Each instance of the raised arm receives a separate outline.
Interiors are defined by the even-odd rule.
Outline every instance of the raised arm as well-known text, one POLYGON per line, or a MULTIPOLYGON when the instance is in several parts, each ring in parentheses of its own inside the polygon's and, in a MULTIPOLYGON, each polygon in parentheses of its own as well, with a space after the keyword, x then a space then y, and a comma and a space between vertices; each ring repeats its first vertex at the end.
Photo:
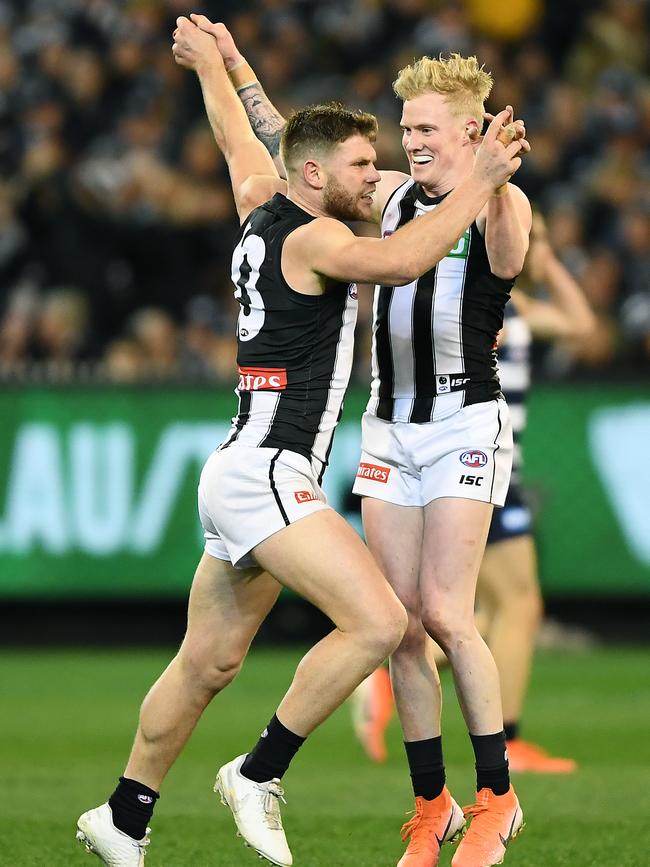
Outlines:
POLYGON ((251 210, 268 198, 267 193, 274 183, 279 189, 280 181, 273 162, 266 149, 257 139, 250 127, 246 113, 230 82, 220 53, 213 38, 201 30, 186 17, 179 17, 174 35, 173 54, 178 64, 197 73, 202 90, 206 111, 217 144, 223 153, 228 165, 235 202, 242 223, 251 210))
MULTIPOLYGON (((484 236, 490 268, 495 275, 504 279, 512 279, 521 272, 528 249, 532 215, 530 205, 526 196, 519 188, 511 184, 504 184, 490 198, 478 218, 477 225, 484 236)), ((522 120, 513 121, 513 110, 511 106, 506 106, 510 116, 505 121, 506 129, 502 130, 501 139, 508 130, 511 138, 516 140, 525 138, 525 127, 522 120)), ((485 115, 488 119, 492 120, 492 115, 485 115)))
POLYGON ((495 190, 515 172, 521 163, 518 153, 528 143, 514 142, 507 147, 496 140, 505 112, 501 112, 492 123, 479 150, 473 172, 433 211, 406 224, 391 236, 383 239, 356 238, 346 226, 332 219, 321 218, 292 233, 285 244, 287 270, 283 258, 283 268, 287 277, 298 274, 302 263, 309 263, 312 272, 318 275, 344 281, 364 283, 382 283, 398 286, 408 284, 429 270, 449 252, 495 190))
POLYGON ((488 201, 484 235, 487 253, 491 270, 496 276, 506 279, 513 279, 521 272, 528 248, 531 222, 531 207, 525 194, 513 184, 507 184, 503 193, 492 195, 488 201))
POLYGON ((548 301, 532 298, 520 291, 513 291, 513 300, 536 338, 549 340, 582 337, 589 335, 595 329, 597 320, 582 290, 569 272, 555 254, 548 240, 542 215, 536 214, 533 218, 533 229, 527 263, 527 269, 535 282, 542 284, 549 294, 548 301))
MULTIPOLYGON (((274 106, 261 85, 254 70, 239 50, 230 32, 222 22, 213 23, 205 15, 191 15, 192 22, 214 38, 232 83, 245 109, 251 128, 270 154, 281 178, 286 178, 286 171, 279 152, 282 132, 287 121, 274 106)), ((384 206, 396 188, 409 178, 408 174, 395 171, 380 172, 381 180, 377 186, 373 210, 373 220, 379 223, 384 206)))
POLYGON ((206 16, 192 14, 190 19, 201 29, 214 38, 233 86, 244 107, 252 130, 270 154, 280 177, 286 178, 286 171, 279 153, 281 135, 286 121, 267 96, 254 71, 237 47, 231 34, 223 23, 213 23, 206 16))

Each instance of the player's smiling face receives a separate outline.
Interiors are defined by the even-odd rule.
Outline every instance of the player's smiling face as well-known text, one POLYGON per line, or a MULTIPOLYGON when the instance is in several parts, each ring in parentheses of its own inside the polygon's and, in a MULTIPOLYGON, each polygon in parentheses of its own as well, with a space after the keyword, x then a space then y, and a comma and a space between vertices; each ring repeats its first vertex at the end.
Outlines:
POLYGON ((472 147, 467 135, 467 119, 455 113, 441 94, 429 93, 404 102, 401 122, 403 147, 407 156, 412 177, 426 188, 434 188, 434 192, 445 192, 457 184, 469 164, 468 157, 472 157, 472 147))
POLYGON ((323 192, 323 203, 328 214, 340 220, 371 220, 373 201, 376 186, 381 177, 375 167, 376 151, 368 139, 359 135, 355 135, 337 145, 328 157, 326 163, 328 177, 323 192))

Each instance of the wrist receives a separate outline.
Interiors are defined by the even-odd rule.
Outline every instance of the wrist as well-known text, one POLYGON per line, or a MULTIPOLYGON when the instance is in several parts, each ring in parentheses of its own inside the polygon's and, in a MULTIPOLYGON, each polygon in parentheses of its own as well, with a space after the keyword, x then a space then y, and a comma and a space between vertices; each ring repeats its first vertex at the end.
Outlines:
POLYGON ((245 57, 238 52, 230 57, 224 59, 224 64, 226 69, 229 74, 235 71, 239 67, 243 65, 247 62, 245 57))
POLYGON ((202 56, 196 62, 194 66, 195 71, 199 78, 202 78, 218 72, 221 68, 223 74, 223 63, 217 52, 217 56, 212 55, 202 56))
POLYGON ((242 57, 240 62, 228 69, 228 74, 232 84, 236 91, 239 91, 247 86, 257 82, 257 78, 250 64, 242 57))
POLYGON ((508 181, 494 190, 492 195, 496 198, 501 198, 505 196, 509 192, 508 181))
POLYGON ((478 176, 468 186, 476 195, 482 199, 485 204, 494 193, 494 186, 490 181, 483 177, 478 176))

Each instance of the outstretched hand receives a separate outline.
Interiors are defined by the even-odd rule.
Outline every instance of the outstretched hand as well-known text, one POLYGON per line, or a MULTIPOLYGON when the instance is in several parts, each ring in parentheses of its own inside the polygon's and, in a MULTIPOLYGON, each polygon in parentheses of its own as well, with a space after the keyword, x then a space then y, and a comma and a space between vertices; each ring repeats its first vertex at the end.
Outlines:
POLYGON ((495 191, 500 191, 521 165, 521 153, 530 151, 530 146, 524 137, 516 137, 516 131, 506 130, 512 117, 512 107, 508 107, 492 118, 489 126, 476 152, 475 171, 478 177, 488 181, 494 187, 495 191))
MULTIPOLYGON (((512 105, 507 105, 505 110, 508 114, 502 122, 497 139, 505 145, 509 144, 513 141, 519 141, 524 142, 521 149, 523 153, 529 152, 530 146, 526 138, 526 130, 524 121, 520 119, 513 120, 514 112, 512 105)), ((479 129, 475 128, 469 133, 472 144, 476 151, 482 142, 484 137, 480 134, 479 129)), ((486 112, 483 116, 488 123, 494 121, 495 116, 486 112)))
POLYGON ((207 64, 217 64, 223 66, 222 56, 217 48, 214 38, 197 26, 190 20, 184 16, 180 16, 176 21, 177 26, 173 34, 174 41, 172 50, 176 63, 185 68, 199 72, 199 68, 207 64))
POLYGON ((223 59, 226 70, 229 71, 244 62, 244 58, 239 51, 230 32, 224 24, 220 22, 212 23, 205 15, 192 13, 190 16, 191 21, 200 29, 206 33, 210 34, 215 40, 219 51, 223 59))

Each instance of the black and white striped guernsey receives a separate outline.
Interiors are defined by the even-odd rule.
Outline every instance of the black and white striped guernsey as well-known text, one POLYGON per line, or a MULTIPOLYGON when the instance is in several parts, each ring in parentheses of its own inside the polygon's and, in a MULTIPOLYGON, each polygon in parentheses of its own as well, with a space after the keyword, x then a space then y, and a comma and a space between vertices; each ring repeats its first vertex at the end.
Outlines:
MULTIPOLYGON (((371 394, 367 410, 385 420, 423 423, 446 417, 466 406, 496 398, 500 395, 495 352, 496 336, 502 326, 505 306, 514 281, 501 279, 492 274, 483 237, 474 222, 446 257, 417 280, 404 286, 377 286, 374 295, 371 394)), ((429 198, 419 184, 409 179, 394 192, 385 209, 382 220, 382 236, 390 235, 407 222, 434 209, 445 197, 429 198)))
POLYGON ((233 420, 233 428, 222 447, 238 444, 291 450, 307 457, 317 475, 321 478, 327 463, 335 429, 340 416, 353 361, 353 342, 358 303, 356 286, 333 281, 324 294, 313 296, 297 292, 288 285, 282 273, 281 258, 283 244, 289 233, 315 218, 281 195, 277 193, 271 200, 253 211, 242 226, 233 256, 231 274, 240 308, 237 327, 239 384, 236 392, 239 398, 238 414, 233 420))
POLYGON ((530 354, 531 334, 527 321, 518 313, 514 300, 507 305, 505 313, 503 336, 500 340, 497 352, 498 358, 498 372, 502 390, 510 411, 514 444, 511 484, 519 484, 521 480, 522 455, 521 448, 521 440, 526 424, 526 399, 530 384, 530 354))

